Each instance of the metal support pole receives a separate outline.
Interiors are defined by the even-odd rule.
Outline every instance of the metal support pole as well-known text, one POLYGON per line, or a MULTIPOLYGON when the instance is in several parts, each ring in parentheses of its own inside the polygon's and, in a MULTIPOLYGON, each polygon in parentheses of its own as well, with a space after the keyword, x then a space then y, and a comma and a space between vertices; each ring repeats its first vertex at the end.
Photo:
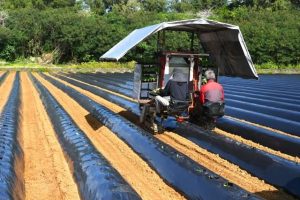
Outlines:
POLYGON ((195 36, 194 31, 191 36, 190 50, 192 53, 194 50, 194 34, 195 36))

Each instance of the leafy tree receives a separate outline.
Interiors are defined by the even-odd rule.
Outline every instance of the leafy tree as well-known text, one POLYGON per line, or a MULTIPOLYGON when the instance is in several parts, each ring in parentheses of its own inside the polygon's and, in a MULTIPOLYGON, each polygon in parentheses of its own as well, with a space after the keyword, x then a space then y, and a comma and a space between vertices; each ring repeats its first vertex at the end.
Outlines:
POLYGON ((130 0, 132 1, 128 1, 125 5, 125 3, 117 4, 113 6, 113 11, 116 13, 118 13, 124 16, 127 16, 127 18, 132 18, 129 16, 135 15, 136 17, 135 13, 141 10, 141 3, 136 0, 130 0))
POLYGON ((284 10, 255 10, 243 7, 230 11, 225 9, 219 10, 217 20, 239 25, 241 29, 254 62, 259 64, 271 62, 281 64, 298 64, 300 60, 300 36, 299 38, 300 23, 299 19, 300 15, 299 11, 294 9, 284 10))
POLYGON ((177 12, 189 12, 194 10, 194 8, 192 4, 191 4, 189 0, 185 0, 179 1, 180 0, 175 0, 171 2, 171 10, 173 10, 177 12))
POLYGON ((258 9, 277 10, 290 9, 291 7, 291 6, 295 0, 290 0, 292 1, 286 0, 234 0, 229 6, 231 9, 234 8, 241 6, 246 6, 254 8, 258 10, 258 9))
MULTIPOLYGON (((160 0, 156 1, 152 0, 83 0, 79 1, 73 0, 0 0, 1 9, 0 14, 0 59, 13 60, 20 57, 39 56, 45 53, 54 52, 58 53, 57 62, 78 62, 96 60, 104 53, 134 29, 166 21, 194 18, 199 11, 212 8, 215 14, 213 19, 239 25, 253 59, 255 63, 300 64, 300 39, 299 35, 300 25, 300 14, 297 0, 270 0, 266 1, 258 0, 236 0, 227 6, 226 1, 220 0, 215 1, 209 0, 160 0)), ((127 54, 124 60, 150 60, 156 50, 156 35, 143 42, 127 54)), ((190 45, 189 40, 190 34, 182 33, 168 32, 166 45, 169 50, 188 49, 190 45)))
POLYGON ((99 14, 101 15, 105 13, 105 5, 103 1, 104 0, 87 0, 86 2, 89 6, 92 12, 97 13, 95 14, 99 14))
POLYGON ((191 2, 193 6, 194 6, 197 11, 202 9, 217 8, 222 7, 227 4, 227 1, 225 0, 192 0, 192 2, 191 2))
POLYGON ((44 0, 33 0, 32 3, 33 8, 40 9, 45 9, 46 7, 44 0))
POLYGON ((106 10, 107 11, 112 11, 113 7, 116 5, 123 4, 127 4, 128 0, 103 0, 106 10))
POLYGON ((167 6, 167 2, 164 0, 141 0, 140 2, 144 10, 152 12, 162 12, 166 11, 167 6))
POLYGON ((2 9, 14 9, 23 8, 27 7, 31 5, 31 0, 1 0, 0 3, 2 9))
POLYGON ((299 8, 300 6, 300 0, 291 0, 291 2, 294 6, 299 8))
MULTIPOLYGON (((70 7, 75 6, 76 2, 76 0, 44 0, 44 4, 48 6, 50 6, 54 8, 70 7)), ((34 1, 36 0, 32 0, 34 1)))

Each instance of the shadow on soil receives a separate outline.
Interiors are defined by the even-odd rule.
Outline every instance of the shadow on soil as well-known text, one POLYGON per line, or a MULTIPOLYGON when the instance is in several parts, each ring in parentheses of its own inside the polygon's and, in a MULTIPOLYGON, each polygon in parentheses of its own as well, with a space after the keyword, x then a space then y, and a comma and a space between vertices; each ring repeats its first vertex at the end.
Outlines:
POLYGON ((85 118, 86 120, 93 129, 94 130, 96 131, 97 130, 103 126, 100 122, 93 117, 92 114, 89 113, 89 114, 85 116, 85 118))
MULTIPOLYGON (((277 200, 281 199, 282 195, 280 193, 282 192, 276 191, 263 191, 254 193, 256 195, 262 197, 267 200, 277 200)), ((299 198, 297 198, 294 196, 290 195, 290 198, 287 199, 294 200, 292 199, 297 200, 297 199, 299 200, 299 198)))
POLYGON ((131 122, 135 124, 139 124, 139 118, 131 112, 126 110, 124 111, 120 111, 118 114, 125 118, 131 122))
MULTIPOLYGON (((103 124, 102 124, 95 118, 94 117, 90 112, 89 114, 85 116, 85 118, 86 120, 93 129, 94 130, 96 131, 97 130, 103 126, 103 124)), ((122 111, 118 113, 120 115, 132 122, 136 124, 140 123, 139 122, 139 121, 138 117, 133 114, 129 111, 122 111)))

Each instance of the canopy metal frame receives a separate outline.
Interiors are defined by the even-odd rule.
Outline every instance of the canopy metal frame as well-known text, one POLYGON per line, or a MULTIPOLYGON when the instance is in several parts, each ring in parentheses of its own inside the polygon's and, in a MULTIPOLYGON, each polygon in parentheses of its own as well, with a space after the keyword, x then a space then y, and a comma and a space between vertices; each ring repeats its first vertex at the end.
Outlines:
POLYGON ((245 78, 252 78, 257 79, 258 77, 257 73, 239 27, 234 25, 219 22, 205 19, 193 19, 187 20, 169 22, 165 22, 137 29, 132 32, 103 55, 101 56, 100 60, 108 60, 117 61, 123 57, 127 52, 149 37, 157 33, 157 51, 160 52, 165 51, 166 31, 183 31, 192 33, 190 49, 193 52, 195 36, 197 35, 204 50, 210 55, 212 60, 219 68, 220 75, 233 76, 237 76, 245 78))

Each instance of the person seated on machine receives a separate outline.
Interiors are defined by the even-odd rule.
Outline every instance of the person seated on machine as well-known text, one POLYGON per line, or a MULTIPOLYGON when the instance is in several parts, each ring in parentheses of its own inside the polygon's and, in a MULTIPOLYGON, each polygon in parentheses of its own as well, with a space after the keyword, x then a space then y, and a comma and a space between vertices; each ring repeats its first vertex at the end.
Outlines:
POLYGON ((185 102, 188 98, 188 84, 186 75, 183 72, 180 68, 174 68, 172 77, 167 83, 164 89, 160 89, 157 96, 155 98, 156 110, 157 116, 161 116, 161 111, 165 110, 170 104, 170 102, 175 101, 185 102))
POLYGON ((207 81, 207 83, 201 87, 200 94, 200 103, 205 114, 209 113, 209 115, 221 116, 224 115, 224 91, 222 85, 218 83, 215 81, 216 79, 214 71, 212 69, 208 69, 205 73, 205 77, 207 81), (213 106, 214 107, 216 108, 214 110, 213 106))

